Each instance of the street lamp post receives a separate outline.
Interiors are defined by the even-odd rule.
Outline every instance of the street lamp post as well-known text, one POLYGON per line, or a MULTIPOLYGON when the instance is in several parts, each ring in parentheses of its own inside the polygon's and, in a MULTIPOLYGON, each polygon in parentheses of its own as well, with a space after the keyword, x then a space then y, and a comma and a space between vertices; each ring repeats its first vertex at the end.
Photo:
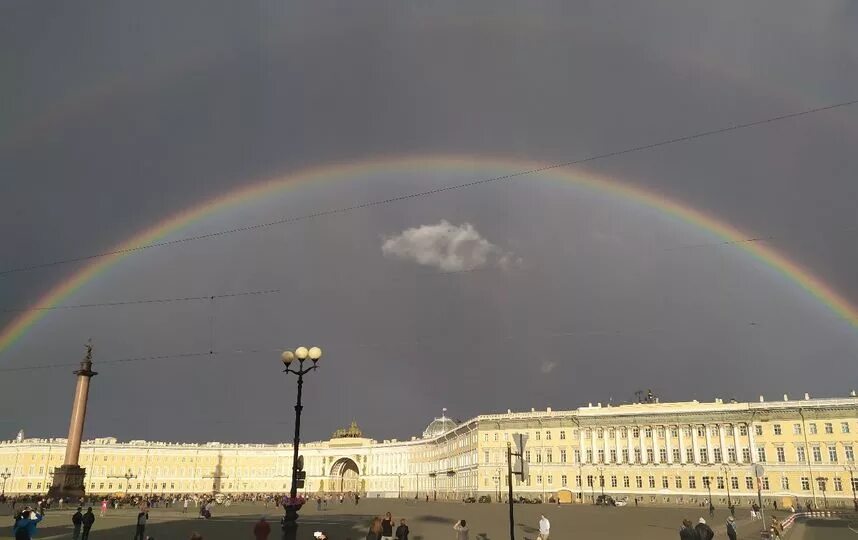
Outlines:
POLYGON ((829 508, 827 502, 826 489, 827 477, 820 476, 816 478, 823 496, 824 504, 825 509, 829 508))
POLYGON ((727 491, 728 505, 728 509, 730 509, 732 515, 734 511, 732 505, 730 490, 730 477, 729 479, 730 467, 727 465, 723 465, 721 468, 724 474, 724 478, 727 491))
POLYGON ((854 476, 855 466, 854 464, 850 464, 843 467, 849 472, 850 476, 850 482, 852 490, 853 496, 853 505, 856 512, 858 512, 858 498, 856 498, 856 484, 854 476))
POLYGON ((501 497, 500 493, 501 477, 501 469, 499 468, 498 467, 496 471, 497 475, 495 479, 496 485, 496 490, 497 502, 500 502, 501 497))
POLYGON ((712 506, 711 484, 711 477, 709 476, 704 476, 703 479, 708 491, 708 502, 709 506, 712 506))
POLYGON ((321 348, 313 347, 308 350, 306 347, 299 347, 294 351, 284 351, 281 355, 281 359, 285 367, 283 372, 295 374, 298 378, 297 401, 295 407, 295 423, 293 445, 293 457, 290 496, 289 502, 284 505, 285 514, 282 526, 284 540, 297 540, 297 526, 298 512, 302 505, 297 501, 298 479, 298 474, 303 467, 299 467, 300 422, 302 409, 302 398, 303 376, 318 368, 317 364, 322 355, 321 348), (297 358, 299 367, 295 369, 289 368, 297 358), (303 363, 309 359, 313 364, 306 368, 303 363))
POLYGON ((116 476, 109 476, 112 478, 122 478, 126 479, 126 486, 125 495, 127 499, 130 487, 130 480, 133 478, 137 478, 137 475, 133 474, 129 468, 126 473, 122 475, 116 476))
POLYGON ((604 478, 603 471, 604 471, 603 467, 598 467, 599 475, 599 479, 602 499, 604 500, 604 478))
MULTIPOLYGON (((11 473, 5 471, 1 473, 0 474, 0 478, 2 478, 3 482, 2 489, 2 493, 0 493, 0 495, 5 496, 5 491, 6 483, 7 479, 11 477, 11 473)), ((853 485, 853 494, 854 492, 854 483, 853 485)))

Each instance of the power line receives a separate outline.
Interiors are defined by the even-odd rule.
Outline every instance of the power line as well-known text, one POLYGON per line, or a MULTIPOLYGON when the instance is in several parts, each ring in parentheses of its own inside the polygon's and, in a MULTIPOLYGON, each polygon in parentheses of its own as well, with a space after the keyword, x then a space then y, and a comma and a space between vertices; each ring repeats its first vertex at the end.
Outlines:
MULTIPOLYGON (((131 357, 118 359, 98 361, 96 366, 115 364, 131 363, 145 361, 186 359, 204 357, 217 356, 219 353, 215 351, 205 351, 203 352, 180 353, 174 354, 131 357)), ((14 372, 38 370, 45 370, 74 367, 80 367, 80 362, 75 363, 69 363, 47 364, 32 366, 23 366, 8 368, 1 368, 0 372, 14 372)))
POLYGON ((282 289, 269 289, 265 290, 246 291, 222 294, 201 296, 190 296, 167 298, 161 298, 141 299, 65 305, 1 309, 0 313, 26 312, 29 311, 45 311, 88 308, 125 306, 130 305, 175 303, 180 302, 213 300, 225 298, 249 296, 257 296, 282 293, 282 289))
POLYGON ((267 228, 278 225, 285 225, 312 219, 348 213, 358 210, 400 202, 517 178, 552 170, 644 151, 715 135, 741 130, 854 105, 858 103, 857 99, 785 114, 749 122, 733 124, 727 126, 609 152, 601 153, 509 174, 481 179, 369 202, 265 222, 166 241, 158 242, 70 258, 62 259, 2 270, 0 275, 6 275, 89 260, 113 255, 126 254, 153 248, 170 246, 200 240, 218 237, 267 228))

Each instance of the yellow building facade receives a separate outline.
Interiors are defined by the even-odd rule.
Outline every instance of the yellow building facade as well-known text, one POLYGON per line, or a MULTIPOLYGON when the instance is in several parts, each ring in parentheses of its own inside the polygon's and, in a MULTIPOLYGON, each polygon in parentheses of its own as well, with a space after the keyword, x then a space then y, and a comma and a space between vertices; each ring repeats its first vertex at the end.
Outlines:
MULTIPOLYGON (((698 504, 710 498, 717 505, 747 505, 758 495, 754 464, 762 465, 763 473, 759 480, 764 500, 784 506, 812 501, 819 507, 852 506, 855 495, 855 451, 858 446, 858 397, 788 400, 783 401, 646 403, 615 406, 591 405, 573 410, 516 412, 481 415, 460 424, 444 416, 434 419, 421 436, 405 441, 367 439, 355 425, 336 432, 330 440, 301 444, 307 478, 305 493, 359 491, 371 497, 461 498, 467 496, 507 496, 506 451, 516 432, 528 435, 523 457, 528 464, 528 476, 513 483, 515 496, 556 498, 569 503, 589 503, 602 494, 653 504, 698 504)), ((283 493, 290 485, 292 444, 171 443, 142 441, 120 442, 113 438, 99 438, 83 443, 80 464, 87 472, 86 487, 89 494, 283 493)), ((0 470, 6 495, 47 493, 53 469, 63 463, 65 439, 19 438, 0 443, 0 470)))

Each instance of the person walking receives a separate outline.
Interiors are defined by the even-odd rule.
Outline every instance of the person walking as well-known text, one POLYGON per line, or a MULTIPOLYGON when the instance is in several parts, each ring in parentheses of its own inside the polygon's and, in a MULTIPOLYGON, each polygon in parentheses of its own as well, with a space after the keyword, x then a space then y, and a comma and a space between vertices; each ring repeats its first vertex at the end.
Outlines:
POLYGON ((374 517, 372 521, 366 536, 364 540, 380 540, 381 536, 381 519, 378 517, 374 517))
POLYGON ((692 525, 691 521, 685 518, 682 523, 682 527, 679 531, 680 540, 701 540, 696 530, 692 525))
POLYGON ((106 499, 103 499, 101 503, 100 512, 100 517, 104 517, 107 511, 107 509, 108 503, 106 499))
POLYGON ((393 534, 394 520, 390 512, 387 512, 381 522, 381 526, 382 530, 381 535, 381 540, 393 540, 394 538, 393 534))
POLYGON ((95 521, 95 516, 92 510, 91 506, 87 508, 87 512, 83 515, 82 520, 82 529, 81 540, 88 540, 89 538, 90 531, 95 521))
POLYGON ((183 502, 183 509, 182 513, 184 514, 188 512, 187 511, 189 506, 189 499, 186 497, 183 502))
POLYGON ((135 533, 134 540, 145 540, 145 536, 144 536, 146 524, 148 520, 149 516, 147 510, 141 508, 141 509, 137 516, 136 527, 135 533))
POLYGON ((776 516, 772 516, 771 520, 770 529, 772 534, 772 538, 780 539, 783 531, 783 527, 780 521, 776 516))
POLYGON ((255 525, 253 531, 254 536, 256 540, 267 540, 270 534, 271 528, 267 521, 265 516, 263 515, 260 519, 255 525))
POLYGON ((410 532, 405 519, 401 519, 399 525, 396 530, 396 540, 408 540, 409 532, 410 532))
POLYGON ((83 520, 82 507, 78 507, 76 512, 72 515, 73 533, 72 540, 79 540, 81 532, 81 529, 83 520))
POLYGON ((714 536, 714 532, 711 528, 706 522, 704 518, 700 517, 698 523, 695 528, 700 540, 711 540, 714 536))
POLYGON ((456 532, 456 540, 469 540, 469 529, 467 526, 466 520, 460 520, 456 522, 453 528, 456 532))
POLYGON ((737 528, 734 516, 727 517, 726 528, 726 532, 729 540, 737 540, 737 528))
POLYGON ((550 527, 550 523, 548 519, 544 515, 540 515, 540 519, 538 523, 539 533, 537 540, 549 540, 550 527))

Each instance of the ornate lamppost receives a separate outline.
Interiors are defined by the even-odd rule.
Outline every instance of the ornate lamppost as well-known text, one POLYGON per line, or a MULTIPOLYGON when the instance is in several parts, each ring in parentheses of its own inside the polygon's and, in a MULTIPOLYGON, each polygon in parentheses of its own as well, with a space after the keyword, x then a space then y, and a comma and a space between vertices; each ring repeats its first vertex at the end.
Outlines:
POLYGON ((727 491, 728 504, 728 508, 733 516, 734 510, 732 504, 730 490, 730 481, 729 474, 731 470, 728 465, 724 465, 720 468, 724 474, 725 483, 727 491))
POLYGON ((850 463, 850 464, 844 466, 844 469, 848 471, 850 475, 850 482, 852 490, 853 496, 853 505, 856 512, 858 512, 858 498, 856 498, 856 483, 855 479, 854 474, 856 468, 855 464, 850 463))
POLYGON ((126 486, 125 495, 127 499, 130 487, 130 480, 134 478, 138 478, 136 474, 132 474, 131 469, 128 469, 126 473, 122 475, 116 476, 111 475, 110 478, 122 478, 126 479, 126 486))
MULTIPOLYGON (((5 472, 0 473, 0 478, 2 478, 3 482, 2 489, 2 493, 0 493, 0 495, 5 496, 5 491, 6 483, 7 479, 11 477, 13 475, 7 471, 3 471, 5 472)), ((854 492, 854 483, 853 485, 853 494, 854 492)))
POLYGON ((599 468, 598 466, 599 476, 599 480, 601 492, 601 496, 604 504, 605 495, 604 490, 604 468, 600 466, 599 468))
POLYGON ((300 421, 302 409, 302 396, 303 376, 318 368, 317 364, 322 355, 320 347, 313 347, 309 349, 305 347, 299 347, 294 351, 284 351, 281 355, 281 359, 285 367, 283 372, 295 374, 298 378, 297 402, 295 406, 295 423, 293 445, 293 456, 290 498, 284 505, 285 514, 282 526, 283 540, 297 540, 297 525, 298 513, 303 503, 297 500, 298 480, 299 472, 304 468, 299 465, 300 421), (296 359, 299 366, 295 369, 290 367, 296 359), (304 362, 310 360, 312 364, 305 368, 304 362))

